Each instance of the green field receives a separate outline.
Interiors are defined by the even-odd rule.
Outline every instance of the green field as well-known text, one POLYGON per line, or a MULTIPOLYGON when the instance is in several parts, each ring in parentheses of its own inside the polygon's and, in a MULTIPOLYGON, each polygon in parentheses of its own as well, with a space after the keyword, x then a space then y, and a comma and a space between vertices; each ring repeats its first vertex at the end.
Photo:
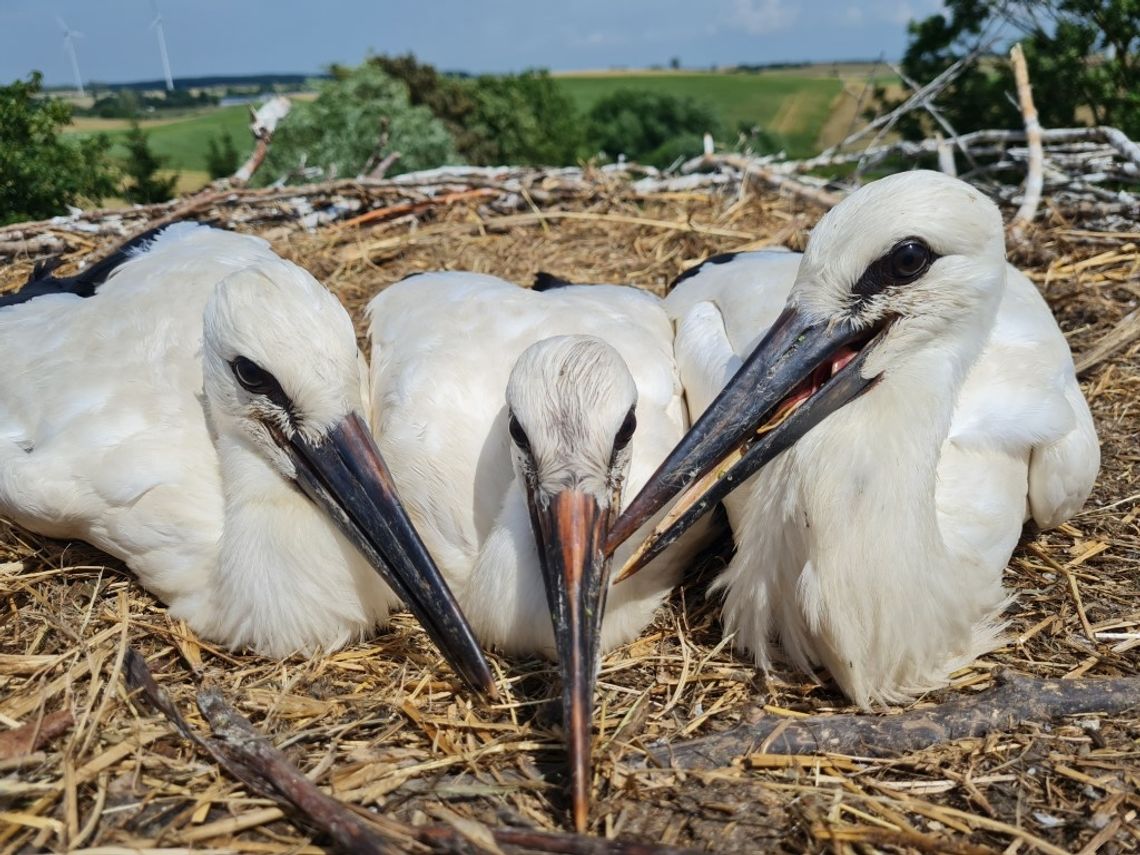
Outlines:
POLYGON ((558 75, 556 79, 581 110, 585 111, 597 100, 620 89, 639 89, 690 97, 712 108, 720 117, 726 134, 734 135, 741 125, 758 125, 784 146, 790 156, 806 156, 818 150, 817 141, 821 129, 831 113, 836 98, 843 89, 843 82, 836 77, 800 76, 784 73, 654 73, 614 72, 577 75, 558 75))
MULTIPOLYGON (((849 122, 841 115, 855 99, 837 97, 853 79, 839 79, 829 66, 827 75, 807 69, 798 74, 787 71, 748 73, 618 71, 557 75, 556 79, 582 112, 602 97, 625 87, 692 97, 713 109, 721 119, 723 142, 733 143, 739 126, 759 126, 793 157, 807 156, 819 150, 825 126, 832 124, 846 128, 849 122)), ((166 159, 166 167, 191 173, 205 173, 208 140, 229 132, 243 156, 252 148, 247 107, 241 105, 195 112, 179 117, 142 122, 154 151, 166 159)), ((77 119, 70 131, 74 133, 106 133, 121 143, 129 123, 123 120, 77 119)), ((116 147, 116 154, 125 154, 121 144, 116 147)), ((205 177, 196 177, 195 181, 204 183, 205 177)))
MULTIPOLYGON (((249 131, 249 112, 246 106, 238 105, 199 112, 177 119, 141 123, 148 134, 152 150, 167 160, 166 166, 173 169, 199 171, 206 171, 206 154, 209 140, 227 133, 231 135, 238 150, 244 156, 252 147, 252 138, 249 131)), ((120 144, 115 146, 114 155, 125 155, 121 143, 129 123, 124 120, 95 120, 87 121, 80 119, 73 127, 73 133, 105 133, 120 144)))

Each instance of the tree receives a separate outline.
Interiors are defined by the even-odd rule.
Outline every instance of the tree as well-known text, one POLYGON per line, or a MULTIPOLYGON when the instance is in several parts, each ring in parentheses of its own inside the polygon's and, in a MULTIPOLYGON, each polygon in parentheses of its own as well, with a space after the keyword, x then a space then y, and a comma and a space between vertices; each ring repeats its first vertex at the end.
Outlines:
MULTIPOLYGON (((1018 110, 1005 96, 1015 89, 1005 56, 1012 41, 1021 41, 1029 64, 1039 117, 1044 126, 1070 126, 1088 121, 1115 125, 1134 137, 1140 135, 1140 4, 1135 0, 946 0, 944 13, 909 24, 910 40, 901 65, 905 74, 923 84, 991 39, 997 56, 972 63, 936 98, 937 106, 959 133, 989 127, 1019 128, 1023 122, 1018 110)), ((898 128, 907 138, 923 137, 931 130, 926 117, 917 111, 901 118, 898 128)), ((897 99, 884 105, 891 109, 902 101, 897 99)))
POLYGON ((516 75, 484 75, 473 78, 449 76, 408 54, 394 57, 384 56, 373 57, 370 62, 406 85, 411 104, 425 106, 445 124, 455 141, 458 152, 468 163, 488 165, 508 163, 561 165, 575 162, 581 152, 583 138, 578 114, 573 103, 546 70, 532 70, 516 75))
POLYGON ((366 63, 353 69, 333 68, 334 78, 321 85, 316 100, 297 104, 275 131, 266 161, 255 177, 255 182, 266 183, 296 174, 301 166, 316 167, 325 178, 348 177, 359 174, 372 155, 380 149, 399 152, 401 156, 391 174, 428 168, 459 160, 453 141, 445 126, 425 106, 413 106, 409 101, 407 87, 390 77, 374 64, 366 63))
POLYGON ((115 173, 108 152, 112 142, 104 135, 67 139, 60 133, 71 119, 71 108, 59 99, 41 96, 41 75, 34 71, 27 80, 0 87, 0 223, 44 218, 66 212, 67 206, 85 202, 97 204, 115 191, 115 173))
POLYGON ((465 82, 475 102, 469 127, 480 141, 471 147, 471 162, 486 164, 505 164, 562 165, 574 163, 582 152, 584 140, 582 125, 573 102, 546 70, 531 70, 515 75, 483 75, 465 82))
POLYGON ((718 134, 719 124, 713 112, 691 98, 682 98, 663 93, 632 89, 620 89, 596 102, 587 115, 587 137, 591 146, 612 159, 622 154, 633 160, 659 166, 667 166, 679 156, 695 156, 703 151, 702 138, 704 133, 718 134))
POLYGON ((231 134, 227 132, 208 139, 206 157, 207 170, 211 179, 225 178, 233 175, 239 167, 240 157, 231 134))
POLYGON ((124 162, 124 170, 129 182, 123 186, 123 195, 129 201, 140 204, 146 204, 167 201, 174 195, 174 189, 178 179, 178 173, 162 177, 158 173, 166 159, 159 156, 150 149, 148 136, 136 120, 131 123, 125 142, 128 154, 124 162))

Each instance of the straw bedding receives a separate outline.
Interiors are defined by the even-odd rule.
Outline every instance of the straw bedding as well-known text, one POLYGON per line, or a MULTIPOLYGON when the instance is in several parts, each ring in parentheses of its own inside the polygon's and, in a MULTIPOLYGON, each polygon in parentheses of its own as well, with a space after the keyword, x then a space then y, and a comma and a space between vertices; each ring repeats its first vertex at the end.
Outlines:
MULTIPOLYGON (((562 829, 567 822, 555 670, 549 662, 492 657, 501 675, 502 699, 490 704, 461 687, 410 616, 398 615, 390 631, 331 655, 281 662, 226 652, 193 637, 118 564, 87 545, 45 540, 0 520, 0 753, 6 731, 40 722, 37 750, 0 760, 0 853, 101 847, 102 852, 201 849, 273 853, 321 852, 328 842, 283 819, 273 803, 248 790, 187 744, 151 709, 131 702, 121 677, 128 644, 142 652, 159 681, 194 725, 203 726, 193 699, 202 680, 215 685, 315 781, 338 798, 411 823, 443 821, 463 830, 472 850, 491 847, 472 822, 562 829)), ((705 590, 731 549, 722 538, 641 638, 604 658, 597 699, 594 834, 719 851, 1137 851, 1140 847, 1140 724, 1136 713, 1015 722, 990 735, 882 758, 843 755, 775 756, 743 743, 733 763, 706 771, 673 771, 642 762, 651 746, 720 731, 765 711, 789 717, 851 711, 833 687, 815 685, 788 668, 765 680, 722 637, 718 604, 705 590)), ((778 196, 697 192, 638 196, 626 185, 601 179, 592 190, 553 203, 559 213, 494 214, 478 197, 373 223, 305 232, 286 222, 260 227, 278 251, 306 266, 340 296, 361 325, 363 304, 378 290, 411 272, 443 268, 476 270, 528 283, 539 269, 576 281, 632 283, 659 293, 680 270, 711 253, 774 242, 800 249, 820 210, 778 196)), ((999 668, 1046 678, 1135 676, 1140 670, 1140 453, 1140 345, 1134 339, 1081 375, 1103 444, 1102 474, 1083 512, 1057 531, 1027 534, 1007 568, 1006 584, 1017 593, 1006 644, 956 676, 953 687, 919 700, 925 706, 985 690, 999 668)), ((1091 352, 1140 302, 1140 233, 1100 233, 1056 209, 1014 258, 1041 287, 1077 355, 1091 352)), ((22 256, 0 271, 0 287, 16 287, 32 267, 22 256)))

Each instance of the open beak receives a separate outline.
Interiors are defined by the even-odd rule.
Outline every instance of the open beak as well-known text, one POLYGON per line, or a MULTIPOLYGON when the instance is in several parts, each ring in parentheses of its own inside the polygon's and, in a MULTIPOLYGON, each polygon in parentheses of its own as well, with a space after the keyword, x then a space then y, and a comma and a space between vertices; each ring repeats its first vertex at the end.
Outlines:
POLYGON ((588 822, 591 782, 591 730, 594 687, 598 668, 600 631, 609 584, 609 562, 602 549, 610 512, 602 510, 593 496, 574 490, 564 490, 544 504, 540 503, 532 490, 528 490, 533 529, 537 539, 548 602, 554 626, 556 648, 563 684, 563 714, 571 772, 571 806, 576 831, 583 832, 588 822))
POLYGON ((890 323, 860 328, 847 321, 828 324, 811 323, 795 306, 786 308, 735 375, 652 476, 614 524, 608 536, 606 550, 609 555, 677 495, 681 497, 621 569, 618 579, 624 579, 641 569, 740 484, 829 415, 868 390, 879 378, 864 378, 862 368, 874 342, 890 323))
POLYGON ((452 667, 471 688, 494 697, 496 693, 490 667, 454 597, 423 544, 399 500, 389 472, 362 416, 353 412, 332 430, 327 440, 319 444, 310 443, 298 432, 280 442, 295 464, 297 483, 310 499, 323 509, 419 620, 452 667))

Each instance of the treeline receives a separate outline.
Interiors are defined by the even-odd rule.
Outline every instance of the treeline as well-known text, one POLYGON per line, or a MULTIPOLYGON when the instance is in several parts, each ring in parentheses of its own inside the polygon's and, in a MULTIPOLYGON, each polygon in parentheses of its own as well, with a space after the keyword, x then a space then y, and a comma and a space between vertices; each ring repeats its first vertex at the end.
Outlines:
POLYGON ((545 69, 516 74, 463 76, 442 72, 410 55, 373 57, 358 67, 333 67, 330 80, 320 84, 316 100, 296 104, 276 132, 270 154, 258 177, 263 182, 355 175, 386 154, 398 151, 400 157, 388 174, 459 162, 480 165, 564 165, 586 160, 609 161, 620 157, 660 166, 701 152, 703 133, 723 133, 714 111, 692 99, 630 89, 613 92, 583 113, 545 69))

